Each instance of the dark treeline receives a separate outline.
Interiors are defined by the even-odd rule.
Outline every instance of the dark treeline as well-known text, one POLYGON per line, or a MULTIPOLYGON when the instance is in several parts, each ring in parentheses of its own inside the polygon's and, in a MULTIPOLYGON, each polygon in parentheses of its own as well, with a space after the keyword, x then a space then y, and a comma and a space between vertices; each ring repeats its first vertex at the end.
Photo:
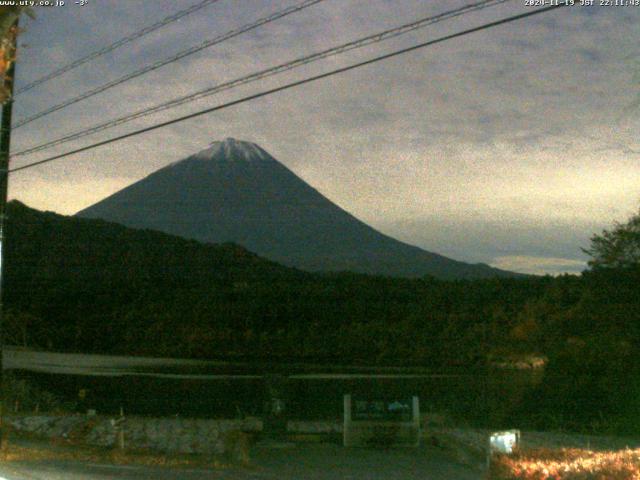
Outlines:
POLYGON ((404 279, 347 273, 313 274, 287 268, 260 258, 236 245, 208 245, 152 231, 140 231, 97 220, 88 220, 35 211, 13 201, 9 214, 6 271, 6 299, 9 340, 29 346, 66 351, 137 354, 210 358, 227 356, 335 359, 380 363, 410 363, 439 366, 445 362, 464 364, 481 360, 489 352, 515 349, 514 338, 527 349, 531 340, 523 330, 532 328, 527 312, 557 283, 563 293, 579 288, 580 280, 570 277, 555 281, 549 278, 509 279, 449 282, 432 279, 404 279))
MULTIPOLYGON (((547 423, 550 416, 564 424, 589 424, 627 412, 640 397, 639 353, 640 329, 640 268, 634 265, 617 268, 598 268, 578 276, 542 277, 464 281, 443 281, 432 278, 402 279, 346 273, 316 274, 302 272, 261 259, 237 245, 207 245, 151 231, 139 231, 97 220, 87 220, 36 211, 12 201, 7 229, 5 293, 7 343, 64 351, 209 358, 287 359, 334 362, 423 366, 437 370, 450 367, 482 367, 492 360, 506 362, 533 355, 549 358, 544 381, 533 397, 523 400, 547 423)), ((618 424, 634 425, 625 413, 618 424)))

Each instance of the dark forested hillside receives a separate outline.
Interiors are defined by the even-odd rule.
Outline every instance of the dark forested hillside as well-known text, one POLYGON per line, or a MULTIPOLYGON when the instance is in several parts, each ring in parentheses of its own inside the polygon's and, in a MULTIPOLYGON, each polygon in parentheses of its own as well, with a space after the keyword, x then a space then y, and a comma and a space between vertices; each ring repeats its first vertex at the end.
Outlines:
POLYGON ((479 281, 442 282, 429 277, 414 280, 353 274, 311 274, 284 267, 262 259, 235 244, 208 245, 148 230, 135 230, 107 222, 40 212, 12 201, 7 230, 6 304, 9 310, 10 341, 64 350, 204 357, 229 355, 359 359, 378 362, 395 361, 430 362, 442 359, 461 361, 477 358, 507 332, 527 298, 539 296, 548 279, 490 279, 479 281))
POLYGON ((314 274, 291 269, 260 258, 238 246, 204 244, 148 230, 135 230, 103 221, 42 213, 15 202, 10 205, 6 257, 6 298, 10 342, 63 350, 180 356, 204 358, 230 356, 359 361, 371 363, 409 363, 428 366, 478 363, 490 358, 505 358, 532 353, 551 356, 587 342, 610 340, 631 343, 640 336, 636 270, 591 272, 581 276, 443 281, 432 278, 404 279, 348 273, 314 274))
POLYGON ((547 428, 554 426, 583 429, 602 427, 619 431, 640 431, 640 420, 635 412, 640 383, 640 267, 631 265, 625 268, 596 268, 579 276, 443 281, 432 278, 404 279, 348 273, 318 274, 306 273, 267 261, 234 244, 208 245, 152 231, 136 230, 102 221, 69 217, 34 210, 14 201, 9 206, 6 257, 6 307, 5 327, 7 342, 57 350, 203 358, 239 358, 259 360, 366 363, 423 366, 440 371, 451 366, 515 365, 525 358, 548 358, 543 380, 537 389, 515 406, 511 419, 526 427, 547 428))
POLYGON ((204 319, 212 325, 217 323, 219 315, 239 316, 224 303, 238 290, 258 282, 277 283, 285 279, 292 281, 303 275, 293 270, 264 260, 236 245, 207 245, 152 231, 134 230, 99 220, 86 220, 33 210, 17 202, 10 202, 8 214, 6 260, 6 304, 11 315, 27 314, 33 325, 28 330, 29 341, 42 346, 89 351, 128 351, 141 341, 141 349, 149 351, 165 336, 175 336, 175 330, 204 319))

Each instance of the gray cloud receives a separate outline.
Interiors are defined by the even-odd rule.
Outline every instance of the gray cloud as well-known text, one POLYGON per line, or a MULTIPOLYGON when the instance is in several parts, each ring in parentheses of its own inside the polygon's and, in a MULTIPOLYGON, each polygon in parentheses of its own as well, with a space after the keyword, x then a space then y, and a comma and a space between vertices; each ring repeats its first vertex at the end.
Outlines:
MULTIPOLYGON (((256 141, 339 205, 374 225, 395 225, 391 233, 403 239, 461 259, 490 262, 499 257, 582 259, 567 253, 576 240, 576 225, 605 225, 634 211, 640 198, 640 168, 637 163, 640 114, 633 106, 639 97, 637 36, 640 8, 577 7, 546 14, 456 40, 256 101, 16 175, 11 181, 11 194, 37 207, 71 213, 173 161, 195 152, 214 140, 230 136, 256 141), (472 222, 472 240, 450 248, 472 222), (509 249, 495 246, 506 241, 509 249)), ((427 2, 416 0, 327 1, 132 82, 16 131, 12 146, 18 150, 98 122, 121 115, 312 52, 467 3, 463 1, 427 2)), ((186 6, 184 2, 161 0, 131 2, 114 0, 76 7, 40 10, 36 22, 29 22, 23 41, 31 46, 21 53, 17 82, 25 82, 186 6)), ((18 98, 14 117, 20 118, 146 64, 291 4, 285 1, 243 3, 222 0, 207 9, 18 98)), ((32 160, 248 94, 527 9, 514 1, 313 65, 130 124, 27 159, 32 160)), ((585 226, 577 229, 584 240, 585 226)))

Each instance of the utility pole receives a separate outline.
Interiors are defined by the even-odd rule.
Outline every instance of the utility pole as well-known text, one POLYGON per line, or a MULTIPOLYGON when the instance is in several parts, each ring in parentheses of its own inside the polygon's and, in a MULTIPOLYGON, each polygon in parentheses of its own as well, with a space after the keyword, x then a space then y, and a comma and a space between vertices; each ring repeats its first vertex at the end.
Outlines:
POLYGON ((5 407, 5 380, 3 371, 4 337, 3 333, 4 327, 4 312, 2 295, 4 275, 4 255, 5 251, 4 236, 8 190, 8 177, 10 148, 14 82, 15 72, 18 26, 18 18, 12 25, 13 32, 9 36, 10 44, 5 52, 5 58, 9 58, 11 62, 10 67, 5 73, 4 80, 4 86, 7 97, 2 107, 2 117, 0 127, 0 450, 4 451, 7 445, 6 430, 4 419, 5 407))

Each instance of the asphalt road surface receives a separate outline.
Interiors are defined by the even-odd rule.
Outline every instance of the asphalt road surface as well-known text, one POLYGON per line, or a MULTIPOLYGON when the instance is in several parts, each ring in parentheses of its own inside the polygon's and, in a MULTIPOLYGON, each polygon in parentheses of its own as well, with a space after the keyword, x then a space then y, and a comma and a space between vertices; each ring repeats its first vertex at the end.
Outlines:
POLYGON ((431 448, 378 450, 372 449, 345 449, 339 445, 316 444, 261 448, 257 448, 252 455, 252 466, 247 468, 210 470, 200 469, 172 469, 151 467, 106 465, 63 461, 29 462, 0 464, 0 477, 9 480, 105 480, 109 479, 128 480, 152 479, 157 480, 348 480, 451 480, 481 480, 482 473, 457 464, 438 450, 431 448))

